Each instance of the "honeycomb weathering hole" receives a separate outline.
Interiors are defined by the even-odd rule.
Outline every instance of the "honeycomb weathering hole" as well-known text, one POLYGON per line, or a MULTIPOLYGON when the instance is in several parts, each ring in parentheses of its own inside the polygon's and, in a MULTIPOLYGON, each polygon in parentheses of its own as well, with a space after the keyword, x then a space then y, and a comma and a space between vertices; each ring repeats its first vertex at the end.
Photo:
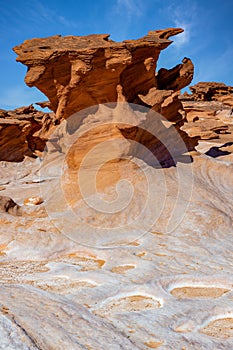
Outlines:
POLYGON ((118 265, 120 266, 116 266, 111 269, 111 272, 119 274, 122 274, 128 271, 129 270, 133 269, 136 267, 133 265, 118 265))
POLYGON ((162 301, 151 296, 138 294, 133 294, 135 295, 131 295, 123 296, 119 298, 112 299, 103 304, 98 310, 94 310, 96 314, 103 315, 107 313, 132 312, 137 312, 145 310, 154 309, 162 307, 162 301))
POLYGON ((196 286, 186 286, 182 287, 179 287, 172 289, 170 293, 175 297, 180 299, 191 298, 216 298, 220 297, 226 293, 229 292, 229 289, 220 287, 197 286, 196 286))
POLYGON ((148 348, 155 349, 159 348, 162 344, 163 346, 163 341, 149 341, 144 343, 148 348))
POLYGON ((202 328, 201 332, 208 335, 213 337, 217 337, 222 338, 220 337, 226 338, 233 337, 233 318, 231 317, 227 317, 225 318, 217 319, 213 321, 211 321, 208 325, 203 328, 202 328))

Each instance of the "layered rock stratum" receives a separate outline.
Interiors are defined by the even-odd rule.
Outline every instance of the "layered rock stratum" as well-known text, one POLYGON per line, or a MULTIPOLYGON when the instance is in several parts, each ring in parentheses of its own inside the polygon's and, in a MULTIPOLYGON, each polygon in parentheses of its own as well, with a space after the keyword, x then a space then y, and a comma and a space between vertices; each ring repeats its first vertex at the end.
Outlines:
POLYGON ((190 83, 193 76, 193 65, 189 59, 184 59, 183 63, 170 70, 159 71, 157 78, 154 74, 160 52, 171 44, 169 37, 181 33, 182 29, 169 28, 164 30, 151 31, 146 36, 136 40, 126 40, 120 43, 110 40, 108 34, 100 35, 96 34, 83 37, 69 36, 65 37, 57 36, 41 39, 28 40, 13 49, 18 55, 17 60, 28 67, 25 82, 30 86, 35 86, 43 92, 49 99, 51 108, 56 114, 57 118, 66 118, 82 109, 102 103, 117 101, 117 86, 121 85, 125 97, 128 102, 138 103, 138 94, 145 95, 154 88, 177 91, 190 83))
POLYGON ((0 111, 0 210, 1 214, 0 257, 0 349, 88 349, 230 349, 233 345, 232 213, 233 207, 233 140, 233 114, 232 110, 233 88, 220 83, 198 83, 190 88, 191 93, 180 94, 180 90, 191 83, 194 70, 192 61, 186 58, 174 68, 155 71, 160 52, 172 42, 168 38, 183 31, 178 28, 150 32, 144 38, 116 43, 109 39, 109 35, 92 35, 84 37, 56 37, 28 40, 14 49, 18 56, 17 60, 28 67, 26 82, 29 86, 37 86, 50 100, 39 105, 51 107, 52 113, 39 112, 32 106, 19 108, 13 111, 0 111))
POLYGON ((23 160, 25 156, 34 157, 38 156, 44 149, 49 136, 49 132, 56 124, 54 113, 46 113, 36 110, 32 105, 24 107, 18 108, 12 111, 0 110, 0 133, 1 137, 0 142, 0 157, 1 161, 6 161, 19 162, 23 160))

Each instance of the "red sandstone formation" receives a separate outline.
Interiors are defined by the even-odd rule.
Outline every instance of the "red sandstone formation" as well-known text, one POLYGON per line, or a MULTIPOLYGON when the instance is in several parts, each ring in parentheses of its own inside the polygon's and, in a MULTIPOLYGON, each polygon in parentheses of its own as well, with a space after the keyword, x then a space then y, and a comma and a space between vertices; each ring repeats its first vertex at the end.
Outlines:
MULTIPOLYGON (((187 58, 183 59, 182 63, 171 69, 161 68, 156 75, 155 71, 160 52, 171 43, 168 37, 181 33, 181 29, 170 28, 165 30, 150 31, 147 36, 137 40, 126 40, 119 44, 109 39, 109 35, 91 35, 84 37, 66 37, 56 36, 43 39, 34 39, 26 41, 21 45, 13 49, 18 55, 17 61, 29 66, 25 81, 30 86, 35 86, 48 96, 49 102, 39 103, 43 107, 50 107, 56 114, 56 123, 83 109, 100 103, 120 101, 132 102, 146 106, 163 115, 166 119, 174 124, 185 142, 189 150, 193 149, 197 139, 223 139, 229 141, 227 137, 232 127, 230 122, 221 111, 225 109, 230 116, 233 103, 233 88, 221 83, 198 83, 190 88, 192 94, 185 94, 180 97, 180 90, 190 83, 193 76, 194 68, 191 60, 187 58)), ((28 111, 2 112, 0 122, 2 122, 1 133, 0 155, 1 159, 14 160, 22 160, 25 155, 35 155, 38 150, 42 151, 53 124, 50 116, 41 112, 37 112, 30 107, 28 111), (13 142, 9 136, 13 132, 19 136, 13 142), (26 115, 17 119, 19 113, 26 115)), ((139 133, 135 134, 135 140, 145 143, 149 148, 158 141, 154 140, 148 144, 147 136, 139 133)), ((126 130, 121 129, 122 136, 132 138, 126 130)), ((112 134, 119 134, 119 130, 113 129, 112 134)))
POLYGON ((198 101, 217 101, 222 102, 230 106, 233 106, 233 88, 232 86, 228 86, 223 83, 213 82, 200 82, 195 85, 190 87, 191 93, 192 91, 191 99, 198 101))
POLYGON ((193 74, 193 65, 189 59, 184 59, 182 64, 168 70, 162 69, 155 75, 156 62, 160 51, 169 45, 168 36, 182 31, 170 29, 150 33, 142 39, 115 43, 109 40, 107 35, 98 36, 33 39, 16 48, 20 61, 28 65, 27 84, 40 88, 49 98, 50 102, 40 103, 42 107, 51 107, 56 115, 36 111, 32 106, 20 108, 14 111, 0 111, 0 309, 0 348, 16 350, 99 349, 103 350, 176 349, 231 349, 233 336, 232 296, 233 290, 232 265, 233 159, 232 130, 233 125, 232 104, 232 88, 218 83, 200 83, 191 88, 193 94, 180 96, 179 90, 190 82, 193 74), (166 158, 166 145, 172 152, 177 166, 158 168, 149 165, 143 152, 146 147, 153 151, 155 146, 158 160, 166 158), (128 104, 115 104, 91 109, 91 113, 72 120, 71 114, 93 104, 118 100, 140 104, 134 111, 128 104), (50 133, 51 158, 32 159, 42 150, 50 133), (198 152, 192 152, 193 159, 186 155, 188 141, 192 142, 191 136, 199 139, 198 152), (180 134, 186 142, 186 150, 179 150, 176 139, 180 134), (164 147, 151 133, 152 128, 166 142, 164 147), (84 159, 81 179, 75 171, 84 159), (143 146, 142 153, 136 151, 132 140, 143 146), (154 111, 163 114, 168 120, 160 120, 154 111), (131 117, 136 122, 132 127, 126 126, 131 117), (117 125, 120 116, 124 125, 117 125), (70 137, 63 140, 62 132, 70 137), (66 118, 59 126, 60 118, 66 118))
POLYGON ((186 114, 187 122, 182 128, 185 131, 192 137, 197 137, 203 140, 218 140, 227 143, 232 142, 233 126, 233 121, 232 119, 233 115, 232 111, 233 101, 233 88, 222 83, 210 82, 200 82, 197 84, 190 87, 192 94, 188 94, 186 93, 180 97, 186 114))
POLYGON ((157 76, 158 88, 162 90, 173 90, 178 91, 180 90, 189 84, 192 80, 194 71, 194 67, 192 61, 188 58, 185 57, 182 62, 182 64, 180 64, 171 69, 169 69, 161 68, 158 72, 157 76))
MULTIPOLYGON (((49 99, 49 103, 42 103, 42 106, 49 106, 56 114, 57 123, 63 118, 67 118, 73 114, 88 107, 107 102, 130 102, 145 106, 161 114, 176 126, 185 142, 188 149, 192 149, 195 141, 190 139, 186 133, 180 131, 180 126, 184 121, 184 114, 182 110, 182 105, 178 97, 180 90, 191 82, 193 76, 194 68, 190 59, 184 58, 182 63, 169 70, 160 69, 157 75, 155 71, 160 52, 173 42, 168 37, 181 33, 182 29, 169 28, 164 30, 150 31, 146 36, 136 40, 126 40, 120 43, 109 40, 109 35, 91 35, 83 37, 66 37, 56 36, 48 38, 27 40, 21 45, 13 49, 18 55, 17 61, 29 66, 25 81, 30 86, 37 86, 49 99)), ((160 155, 166 153, 165 149, 156 150, 159 140, 139 131, 144 126, 136 123, 138 128, 134 136, 134 140, 142 143, 154 153, 161 160, 160 155)), ((114 135, 121 138, 132 139, 125 127, 119 129, 114 126, 106 129, 102 128, 99 133, 105 135, 106 140, 114 135)), ((86 140, 82 140, 84 147, 91 147, 90 138, 94 143, 96 136, 87 134, 86 140)))
POLYGON ((5 161, 22 161, 25 155, 30 156, 34 156, 38 155, 38 151, 43 152, 48 136, 48 132, 55 124, 54 116, 53 113, 45 113, 37 110, 31 105, 27 107, 21 107, 11 111, 0 110, 0 160, 5 161))
MULTIPOLYGON (((168 37, 181 33, 182 29, 169 28, 164 30, 151 31, 145 36, 137 40, 126 40, 122 42, 115 42, 109 39, 109 34, 81 36, 69 36, 65 37, 57 36, 41 39, 26 40, 22 45, 15 47, 14 51, 18 54, 17 61, 26 65, 28 70, 25 80, 28 86, 35 86, 43 92, 49 99, 51 109, 55 112, 58 119, 67 117, 84 108, 102 103, 117 101, 117 86, 121 85, 125 101, 140 103, 139 95, 147 95, 151 89, 178 90, 190 84, 193 76, 193 63, 186 57, 181 64, 170 70, 160 70, 156 78, 155 74, 156 66, 160 52, 173 42, 168 37)), ((156 104, 156 100, 151 103, 156 104)))

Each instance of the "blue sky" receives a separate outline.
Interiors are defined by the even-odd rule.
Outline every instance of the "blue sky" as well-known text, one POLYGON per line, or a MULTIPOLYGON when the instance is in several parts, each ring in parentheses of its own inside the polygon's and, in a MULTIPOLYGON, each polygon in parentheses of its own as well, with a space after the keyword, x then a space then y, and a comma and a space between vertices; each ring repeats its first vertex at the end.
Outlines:
POLYGON ((12 48, 27 39, 38 37, 45 37, 57 34, 66 35, 85 35, 93 33, 110 33, 112 39, 118 41, 126 39, 135 39, 145 35, 149 30, 162 29, 168 27, 182 27, 186 31, 175 38, 174 43, 167 49, 160 54, 159 67, 169 68, 181 62, 184 56, 189 57, 193 60, 195 67, 195 75, 193 83, 200 81, 219 81, 233 86, 233 0, 227 0, 96 0, 68 0, 64 1, 54 0, 0 0, 0 68, 1 72, 0 97, 0 108, 11 109, 39 101, 46 100, 46 97, 35 88, 28 88, 24 82, 26 67, 19 63, 15 62, 16 56, 12 48))

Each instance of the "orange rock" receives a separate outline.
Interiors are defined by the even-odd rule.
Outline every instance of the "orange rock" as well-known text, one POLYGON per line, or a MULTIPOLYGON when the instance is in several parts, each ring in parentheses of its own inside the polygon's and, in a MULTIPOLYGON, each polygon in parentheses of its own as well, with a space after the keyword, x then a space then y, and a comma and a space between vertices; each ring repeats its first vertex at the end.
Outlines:
POLYGON ((178 91, 190 84, 193 78, 194 71, 194 67, 192 61, 188 58, 185 57, 182 62, 182 64, 180 64, 171 69, 169 69, 161 68, 158 72, 157 76, 158 88, 160 89, 173 90, 178 91))
POLYGON ((225 85, 224 83, 206 82, 200 82, 197 84, 190 87, 192 94, 185 94, 180 97, 186 116, 188 122, 181 128, 192 137, 195 137, 201 140, 213 140, 223 144, 227 144, 232 142, 233 125, 232 120, 233 92, 233 87, 225 85))
POLYGON ((161 51, 171 44, 169 37, 181 33, 182 29, 169 28, 163 30, 151 31, 145 36, 137 40, 126 40, 122 42, 115 42, 109 39, 108 34, 82 36, 55 36, 42 39, 36 39, 28 40, 13 49, 18 55, 17 61, 29 66, 25 81, 30 87, 35 86, 43 92, 49 98, 51 109, 55 112, 58 119, 67 117, 80 110, 90 106, 108 102, 115 102, 117 98, 117 86, 121 84, 127 102, 138 102, 138 94, 145 95, 153 88, 158 87, 163 89, 178 90, 191 82, 193 74, 193 65, 190 59, 184 58, 183 63, 170 70, 160 71, 156 78, 155 74, 156 64, 161 51))
POLYGON ((24 205, 27 205, 31 206, 35 205, 39 205, 43 203, 43 199, 40 197, 28 197, 30 198, 26 198, 24 201, 24 205))
POLYGON ((36 110, 31 104, 30 106, 18 108, 12 111, 8 111, 0 110, 0 161, 10 161, 19 162, 23 160, 25 156, 34 156, 37 151, 43 151, 49 134, 49 132, 54 125, 53 113, 46 113, 36 110))
POLYGON ((195 85, 190 87, 190 89, 192 93, 192 99, 197 100, 206 101, 221 100, 223 97, 230 96, 233 98, 233 88, 232 86, 228 86, 223 83, 215 82, 200 82, 195 85))

